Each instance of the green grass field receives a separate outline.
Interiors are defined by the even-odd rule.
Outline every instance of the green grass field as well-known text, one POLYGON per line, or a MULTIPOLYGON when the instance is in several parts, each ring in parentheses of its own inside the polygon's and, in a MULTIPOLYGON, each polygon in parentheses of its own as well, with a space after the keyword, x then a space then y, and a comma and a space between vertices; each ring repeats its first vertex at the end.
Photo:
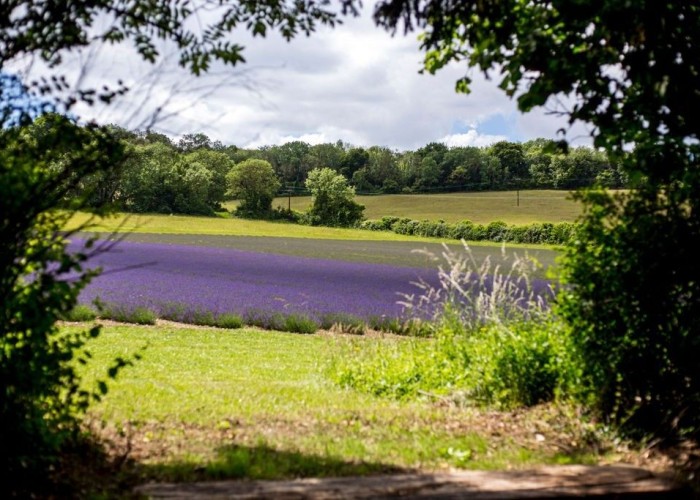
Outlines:
POLYGON ((89 222, 88 230, 99 232, 116 232, 199 235, 270 237, 376 241, 437 241, 434 239, 400 235, 388 232, 377 232, 353 229, 305 226, 296 224, 232 218, 152 214, 143 215, 131 214, 118 214, 106 218, 94 219, 88 214, 78 213, 68 222, 67 229, 73 229, 89 222))
MULTIPOLYGON (((442 219, 448 222, 455 222, 467 219, 473 222, 485 224, 498 220, 517 225, 538 222, 553 222, 574 221, 581 213, 580 205, 570 199, 570 193, 566 191, 542 190, 524 190, 519 192, 519 206, 517 191, 428 194, 360 196, 355 199, 365 206, 365 217, 369 219, 377 219, 383 216, 392 216, 407 217, 419 220, 425 219, 434 220, 442 219)), ((300 211, 306 210, 311 203, 311 197, 292 197, 291 208, 300 211)), ((273 203, 274 207, 280 206, 288 208, 289 198, 277 198, 273 203)), ((226 205, 229 211, 236 206, 236 202, 231 202, 226 205)))
MULTIPOLYGON (((403 403, 346 390, 335 385, 324 375, 334 357, 351 342, 345 337, 325 335, 298 335, 245 329, 232 331, 203 328, 108 326, 91 345, 95 360, 83 371, 87 387, 103 374, 111 359, 136 353, 146 346, 142 359, 119 375, 104 400, 90 411, 89 419, 100 434, 113 442, 117 452, 130 445, 132 458, 139 462, 142 479, 186 480, 241 477, 263 478, 340 475, 415 469, 434 470, 453 467, 489 469, 516 468, 549 463, 594 462, 603 458, 585 449, 562 445, 562 440, 579 439, 574 435, 585 427, 552 406, 506 413, 456 407, 431 401, 403 403), (562 421, 571 428, 562 438, 562 421), (547 436, 546 440, 534 438, 537 433, 547 436)), ((364 338, 362 342, 404 342, 412 340, 389 338, 364 338)))

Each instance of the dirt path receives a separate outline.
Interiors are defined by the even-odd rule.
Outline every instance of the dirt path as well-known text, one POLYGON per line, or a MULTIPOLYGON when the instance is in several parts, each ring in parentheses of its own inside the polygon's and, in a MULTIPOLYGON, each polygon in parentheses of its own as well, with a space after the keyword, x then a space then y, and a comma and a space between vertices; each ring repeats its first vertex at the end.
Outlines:
POLYGON ((528 471, 465 471, 430 474, 407 474, 340 478, 302 479, 287 481, 225 481, 190 483, 150 483, 137 488, 136 493, 153 498, 215 498, 260 499, 368 499, 401 497, 406 498, 450 498, 491 499, 576 498, 585 497, 608 498, 694 498, 691 492, 683 488, 668 477, 655 474, 644 469, 625 466, 574 466, 547 467, 528 471))

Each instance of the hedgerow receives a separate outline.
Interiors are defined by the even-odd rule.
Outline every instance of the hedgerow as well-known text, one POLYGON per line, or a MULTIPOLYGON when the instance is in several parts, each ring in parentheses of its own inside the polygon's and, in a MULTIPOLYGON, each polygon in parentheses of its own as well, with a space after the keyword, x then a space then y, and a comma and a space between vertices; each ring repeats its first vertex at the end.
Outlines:
POLYGON ((570 241, 577 232, 578 224, 566 222, 556 223, 534 223, 520 226, 510 225, 502 221, 495 221, 485 225, 479 224, 466 220, 455 223, 448 223, 442 220, 435 221, 425 220, 421 221, 391 216, 387 216, 377 220, 368 220, 361 223, 358 228, 375 231, 391 231, 397 234, 471 241, 485 241, 536 244, 552 244, 563 245, 570 241))

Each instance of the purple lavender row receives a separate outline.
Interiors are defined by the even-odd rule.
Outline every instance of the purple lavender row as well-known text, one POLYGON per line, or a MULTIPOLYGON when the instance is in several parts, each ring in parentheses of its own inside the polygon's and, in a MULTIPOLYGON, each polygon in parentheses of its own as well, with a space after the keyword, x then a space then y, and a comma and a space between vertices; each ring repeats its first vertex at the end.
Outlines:
MULTIPOLYGON (((123 241, 106 253, 99 254, 89 261, 91 266, 99 266, 104 270, 81 294, 80 303, 89 303, 98 297, 101 301, 127 308, 146 307, 160 314, 177 304, 191 311, 206 311, 216 314, 232 313, 241 315, 266 313, 301 314, 317 320, 328 314, 347 314, 364 320, 374 317, 401 318, 405 312, 398 303, 402 293, 415 293, 419 290, 411 283, 420 279, 437 284, 437 271, 425 269, 241 251, 237 249, 167 244, 143 243, 123 241)), ((70 247, 77 251, 82 247, 83 241, 75 239, 70 247)))

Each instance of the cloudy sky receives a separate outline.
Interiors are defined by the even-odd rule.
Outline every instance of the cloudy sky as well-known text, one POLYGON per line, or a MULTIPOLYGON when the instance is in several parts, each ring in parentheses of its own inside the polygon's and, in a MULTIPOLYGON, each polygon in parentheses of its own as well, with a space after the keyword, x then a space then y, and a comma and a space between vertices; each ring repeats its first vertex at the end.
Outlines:
MULTIPOLYGON (((517 111, 515 103, 497 88, 497 78, 489 81, 477 72, 472 73, 474 89, 470 95, 455 94, 454 83, 465 72, 465 65, 444 68, 438 75, 419 74, 422 57, 415 34, 395 37, 375 27, 366 8, 361 18, 349 18, 335 29, 321 28, 310 38, 299 38, 288 43, 274 33, 263 39, 238 34, 235 39, 245 46, 246 64, 232 68, 219 68, 203 79, 189 78, 184 70, 177 68, 172 57, 156 67, 141 62, 127 47, 104 47, 76 57, 68 63, 88 69, 82 76, 84 84, 122 79, 133 90, 118 105, 105 109, 79 109, 80 115, 135 128, 151 127, 173 136, 194 132, 202 132, 224 143, 247 148, 298 140, 314 143, 342 141, 360 146, 381 145, 400 150, 413 149, 434 141, 455 145, 484 145, 503 139, 521 141, 539 137, 556 138, 558 129, 566 126, 565 120, 541 110, 524 115, 517 111)), ((567 137, 575 143, 588 143, 585 127, 568 130, 567 137)))

